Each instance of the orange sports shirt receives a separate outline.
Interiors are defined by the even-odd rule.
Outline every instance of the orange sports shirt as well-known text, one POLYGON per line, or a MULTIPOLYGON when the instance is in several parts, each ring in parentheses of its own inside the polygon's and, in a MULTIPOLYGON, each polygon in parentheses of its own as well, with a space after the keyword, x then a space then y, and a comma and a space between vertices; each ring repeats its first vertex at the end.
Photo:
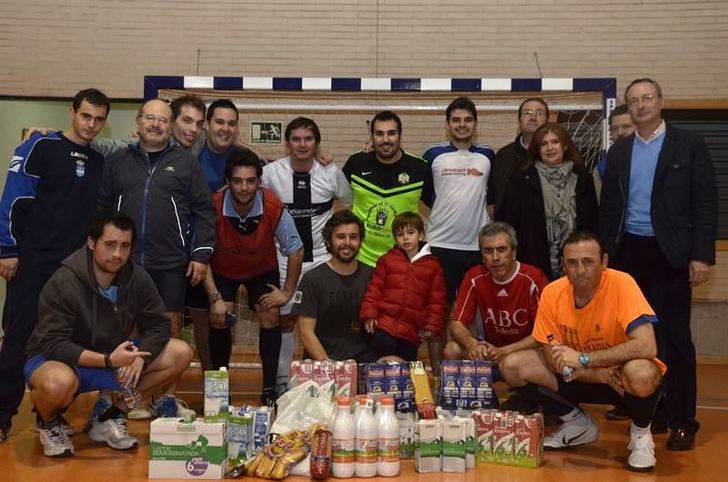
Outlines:
MULTIPOLYGON (((532 336, 541 343, 546 344, 548 335, 553 333, 555 340, 580 352, 590 352, 609 348, 626 342, 630 339, 627 333, 644 323, 657 322, 654 312, 646 300, 637 284, 629 274, 607 268, 603 273, 599 288, 593 299, 582 308, 577 308, 574 301, 573 287, 566 276, 551 283, 544 288, 540 301, 532 336)), ((666 367, 659 359, 654 359, 664 374, 666 367)))

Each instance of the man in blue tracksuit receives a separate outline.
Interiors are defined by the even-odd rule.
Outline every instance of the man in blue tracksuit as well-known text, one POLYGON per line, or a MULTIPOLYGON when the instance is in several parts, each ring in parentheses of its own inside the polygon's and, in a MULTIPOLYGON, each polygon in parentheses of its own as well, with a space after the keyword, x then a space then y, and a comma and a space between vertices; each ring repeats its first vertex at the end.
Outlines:
POLYGON ((16 413, 24 394, 23 366, 25 361, 25 346, 37 322, 38 300, 41 289, 63 260, 85 243, 89 221, 94 213, 104 165, 104 155, 88 146, 104 126, 110 107, 109 99, 97 89, 86 89, 77 93, 69 110, 71 125, 67 130, 46 136, 34 135, 15 150, 0 204, 0 274, 7 282, 7 292, 3 323, 5 334, 0 353, 0 442, 7 438, 13 417, 16 413))

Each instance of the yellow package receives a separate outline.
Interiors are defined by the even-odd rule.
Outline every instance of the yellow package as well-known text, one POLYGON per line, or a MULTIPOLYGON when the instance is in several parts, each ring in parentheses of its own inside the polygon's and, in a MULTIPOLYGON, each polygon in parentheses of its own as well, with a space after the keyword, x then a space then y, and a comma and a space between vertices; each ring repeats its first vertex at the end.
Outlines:
POLYGON ((429 382, 428 375, 421 361, 410 362, 410 376, 414 388, 415 404, 422 419, 432 419, 436 418, 436 407, 435 402, 429 382))

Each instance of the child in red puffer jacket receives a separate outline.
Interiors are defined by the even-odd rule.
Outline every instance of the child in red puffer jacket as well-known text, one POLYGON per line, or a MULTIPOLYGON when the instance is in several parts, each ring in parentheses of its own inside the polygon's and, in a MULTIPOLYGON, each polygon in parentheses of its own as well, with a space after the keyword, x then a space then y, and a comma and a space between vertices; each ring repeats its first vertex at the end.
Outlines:
POLYGON ((396 216, 391 226, 398 245, 379 258, 361 304, 360 319, 364 321, 365 331, 373 335, 370 346, 380 356, 396 355, 407 361, 417 360, 417 348, 421 341, 441 336, 446 320, 446 288, 443 270, 438 259, 430 253, 429 244, 423 244, 424 224, 420 216, 412 212, 405 212, 396 216))

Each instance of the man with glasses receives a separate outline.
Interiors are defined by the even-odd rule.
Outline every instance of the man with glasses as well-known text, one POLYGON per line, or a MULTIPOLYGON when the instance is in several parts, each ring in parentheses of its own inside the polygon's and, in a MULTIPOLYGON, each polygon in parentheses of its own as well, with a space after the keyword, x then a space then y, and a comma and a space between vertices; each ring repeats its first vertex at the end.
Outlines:
MULTIPOLYGON (((215 245, 215 215, 211 195, 200 165, 190 153, 170 142, 171 127, 174 121, 173 112, 169 105, 160 99, 154 99, 142 104, 137 117, 138 141, 111 156, 106 165, 99 201, 101 211, 116 209, 130 217, 136 225, 139 237, 132 254, 133 260, 147 270, 159 292, 171 322, 173 337, 181 338, 183 307, 188 276, 193 286, 204 281, 208 263, 215 245)), ((153 401, 152 414, 155 406, 170 407, 164 414, 175 413, 170 397, 162 397, 153 401)))
POLYGON ((689 450, 693 448, 695 434, 700 427, 696 419, 696 356, 690 329, 691 288, 706 281, 714 264, 717 215, 717 195, 715 175, 710 155, 703 139, 696 133, 671 126, 662 119, 663 97, 659 84, 652 79, 644 78, 632 81, 624 92, 629 113, 636 126, 636 133, 615 143, 608 153, 601 197, 599 226, 600 234, 614 268, 631 273, 661 321, 655 327, 658 344, 658 355, 669 367, 664 384, 664 413, 656 417, 652 425, 655 432, 666 431, 666 422, 671 430, 667 443, 668 450, 689 450))
POLYGON ((488 193, 490 205, 498 206, 504 195, 509 182, 514 173, 525 164, 527 157, 527 149, 536 130, 547 123, 549 116, 549 109, 547 104, 542 98, 533 97, 525 100, 521 103, 518 110, 519 132, 514 142, 503 147, 497 152, 490 176, 488 193))

